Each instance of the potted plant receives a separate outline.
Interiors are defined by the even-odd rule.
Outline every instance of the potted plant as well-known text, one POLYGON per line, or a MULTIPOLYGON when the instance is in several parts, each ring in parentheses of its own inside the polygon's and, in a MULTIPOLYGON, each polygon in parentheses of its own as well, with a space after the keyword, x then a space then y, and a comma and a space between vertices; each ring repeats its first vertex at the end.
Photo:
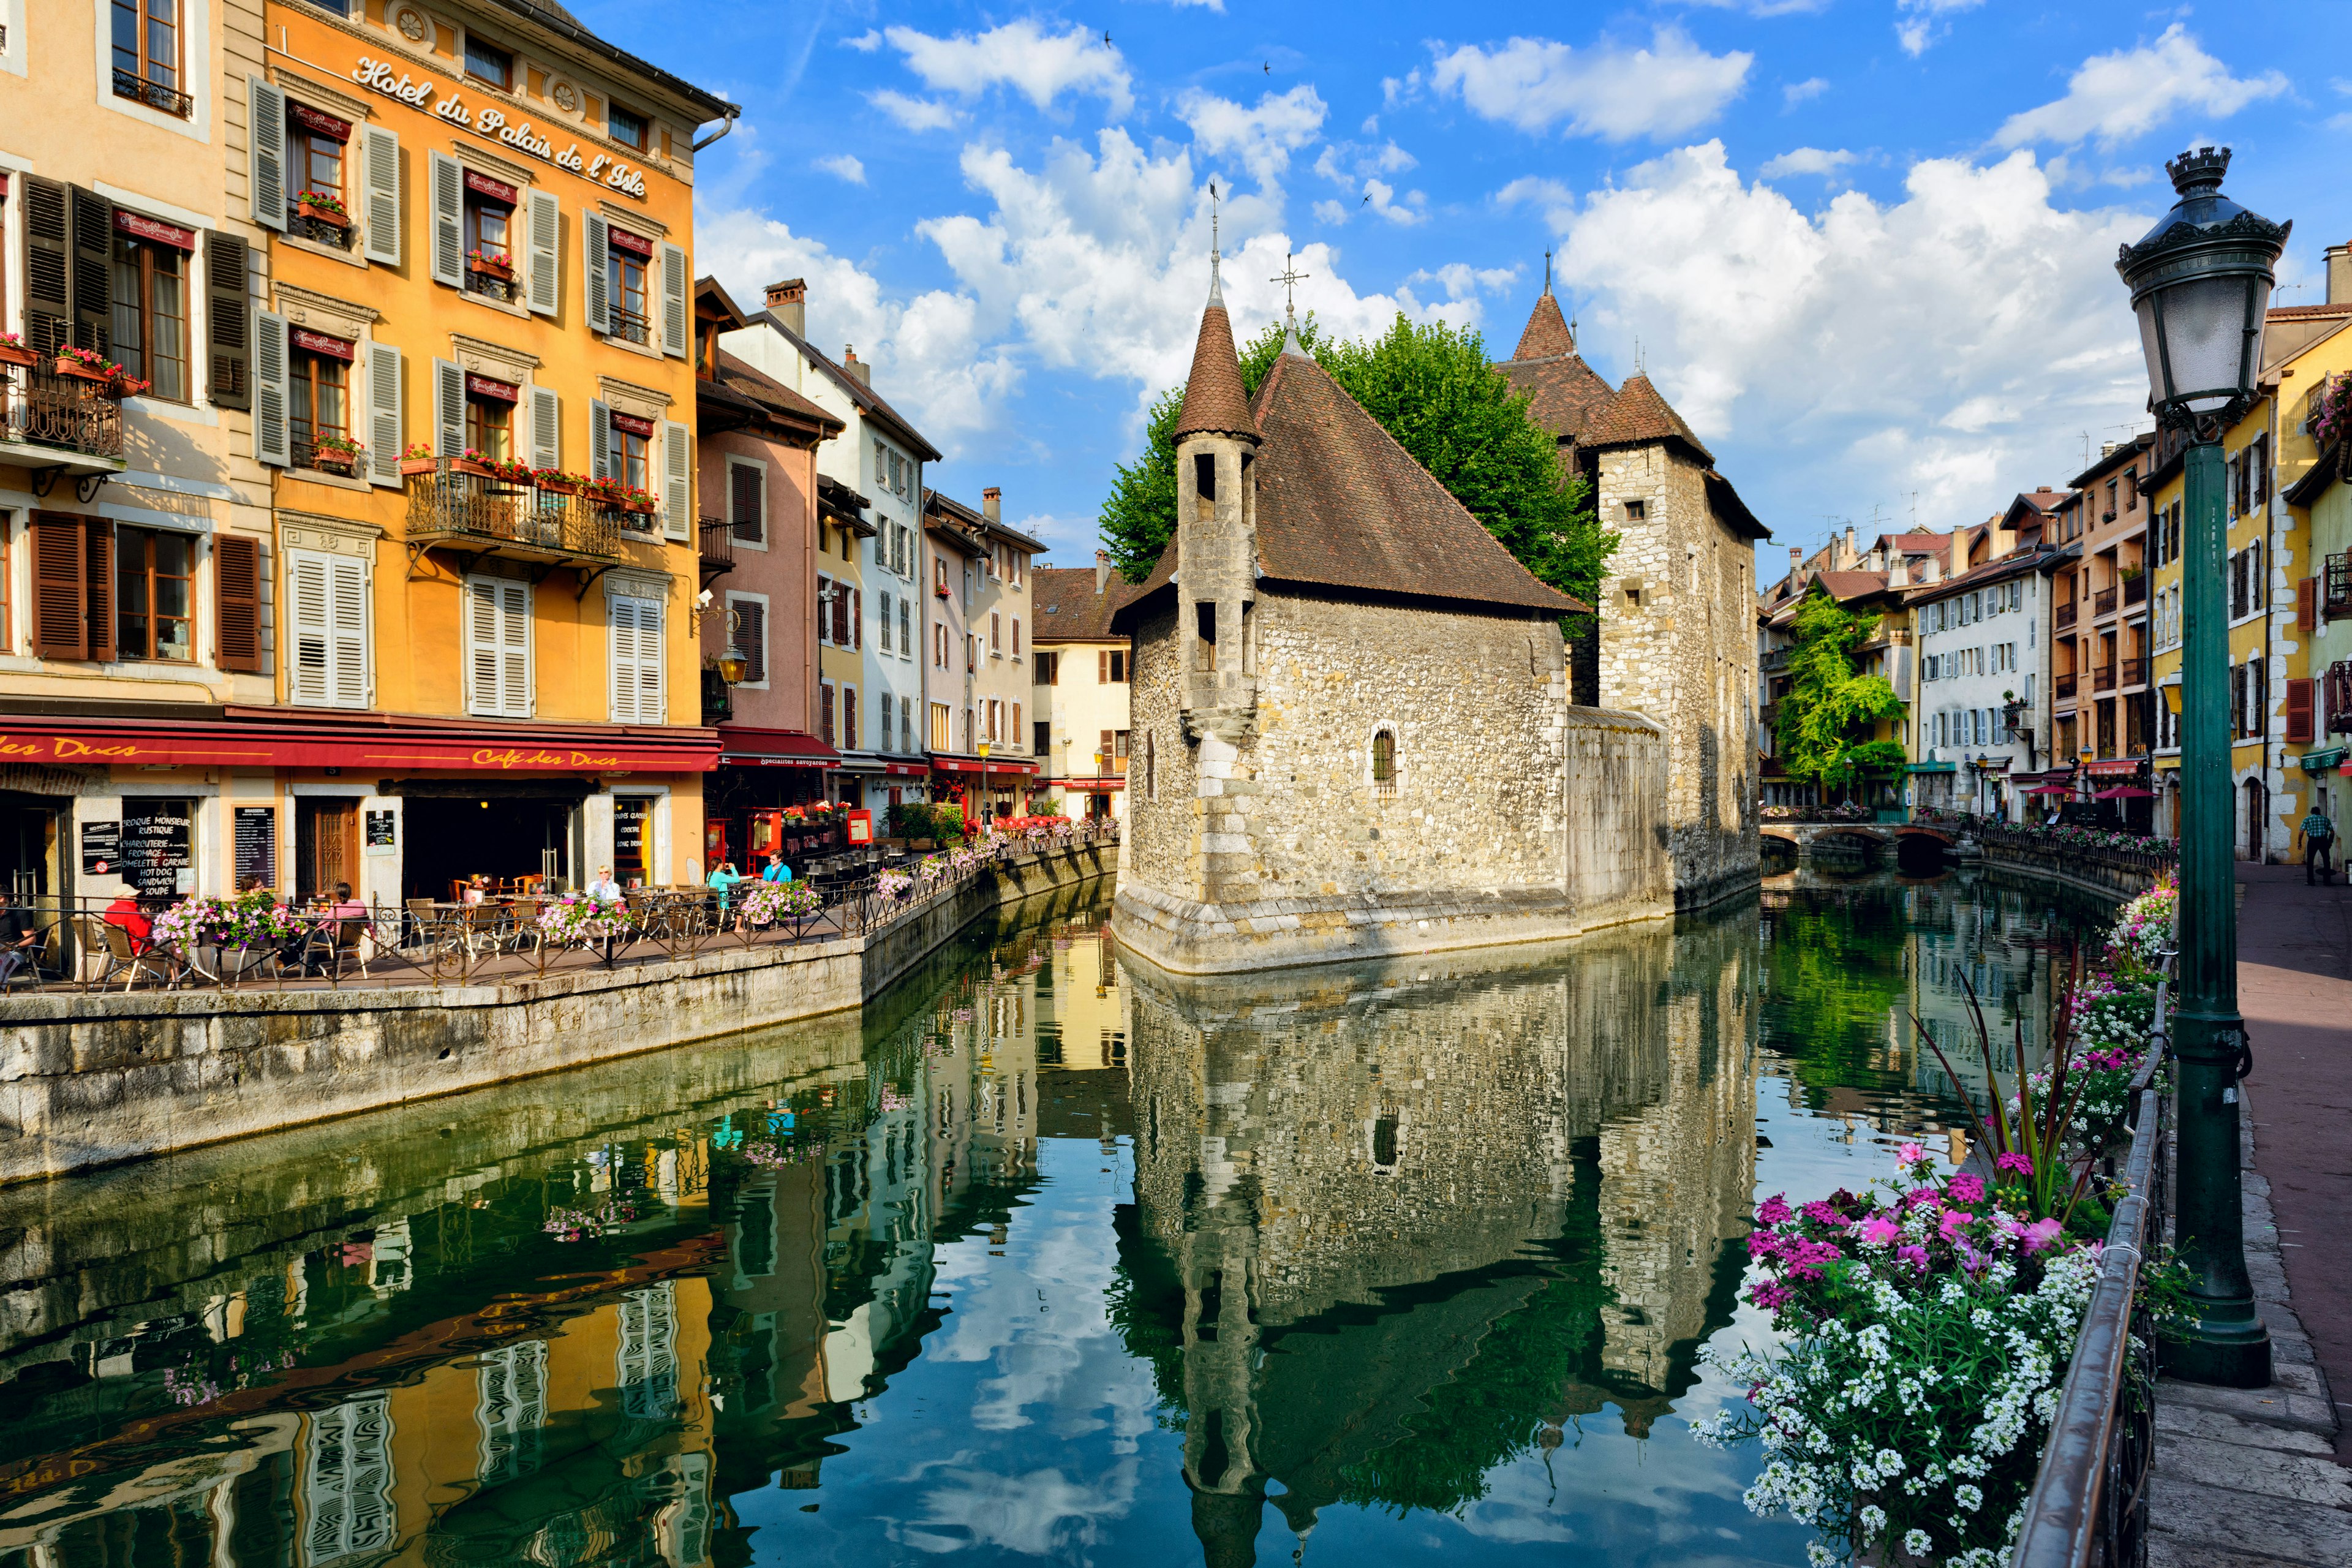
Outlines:
POLYGON ((298 193, 296 199, 298 215, 303 218, 320 222, 340 228, 348 228, 351 219, 340 198, 331 193, 311 190, 298 193))
POLYGON ((399 471, 404 478, 436 471, 438 466, 432 445, 425 442, 410 443, 404 450, 399 464, 399 471))
POLYGON ((494 278, 503 282, 512 282, 514 267, 508 254, 476 250, 468 252, 467 259, 469 272, 494 278))
POLYGON ((621 504, 624 510, 640 515, 651 515, 658 510, 658 503, 654 496, 644 490, 632 488, 624 489, 624 498, 621 504))
POLYGON ((579 496, 585 481, 579 476, 568 473, 557 468, 538 469, 533 473, 532 481, 538 489, 547 493, 568 496, 579 496))
POLYGON ((124 374, 120 365, 91 350, 74 346, 65 346, 57 351, 53 363, 54 372, 58 375, 97 384, 109 385, 124 374))
POLYGON ((493 478, 520 486, 528 488, 535 485, 537 473, 527 464, 509 459, 485 459, 484 466, 493 478))
POLYGON ((117 398, 142 395, 152 388, 152 382, 132 376, 118 366, 115 373, 109 380, 106 390, 108 395, 117 398))
POLYGON ((324 436, 314 441, 311 467, 320 471, 348 477, 353 473, 364 446, 345 437, 324 436))
POLYGON ((452 471, 485 478, 498 477, 491 465, 492 460, 478 449, 467 447, 451 464, 452 471))
POLYGON ((24 344, 22 338, 18 334, 0 331, 0 365, 20 365, 28 366, 37 363, 40 356, 24 344))
POLYGON ((583 481, 582 488, 587 497, 598 506, 609 510, 618 510, 622 508, 629 493, 627 488, 608 477, 599 476, 583 481))

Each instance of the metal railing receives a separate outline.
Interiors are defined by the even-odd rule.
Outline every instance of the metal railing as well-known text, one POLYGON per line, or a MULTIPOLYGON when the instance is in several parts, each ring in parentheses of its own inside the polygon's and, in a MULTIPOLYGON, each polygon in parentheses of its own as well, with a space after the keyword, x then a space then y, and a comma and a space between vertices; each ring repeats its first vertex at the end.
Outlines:
POLYGON ((2053 696, 2058 699, 2073 698, 2076 693, 2077 676, 2070 671, 2053 676, 2053 696))
POLYGON ((648 345, 650 338, 650 324, 646 316, 623 308, 616 304, 610 307, 611 335, 639 345, 648 345))
POLYGON ((288 232, 309 241, 343 251, 350 251, 355 243, 356 232, 354 226, 301 214, 299 205, 289 203, 287 214, 288 232))
POLYGON ((2122 686, 2131 686, 2146 684, 2147 660, 2142 658, 2126 658, 2121 660, 2119 680, 2122 686))
POLYGON ((2152 1083, 2168 1052, 2168 979, 2159 977, 2148 1050, 2130 1086, 2132 1139, 2120 1177, 2127 1194, 2116 1202, 2093 1291, 2010 1561, 2013 1568, 2137 1568, 2147 1561, 2149 1478, 2153 1460, 2156 1333, 2138 1288, 2145 1252, 2165 1236, 2168 1208, 2168 1147, 2166 1099, 2152 1083))
POLYGON ((156 110, 184 119, 191 115, 194 104, 191 95, 165 84, 148 79, 132 71, 117 68, 112 70, 112 90, 114 96, 140 103, 156 110))
POLYGON ((2114 586, 2095 591, 2093 599, 2093 613, 2095 616, 2112 613, 2116 607, 2117 591, 2114 586))
POLYGON ((466 289, 511 304, 516 299, 520 286, 518 278, 510 271, 506 273, 477 269, 469 266, 466 279, 466 289))
POLYGON ((2076 624, 2078 610, 2077 602, 2070 600, 2057 605, 2054 614, 2054 626, 2060 629, 2070 628, 2076 624))
POLYGON ((2114 689, 2116 684, 2116 668, 2111 663, 2100 667, 2095 670, 2093 686, 2094 691, 2105 691, 2114 689))
POLYGON ((0 439, 56 447, 89 457, 121 461, 125 454, 123 424, 119 400, 99 384, 58 374, 44 364, 0 367, 0 439))
POLYGON ((2325 562, 2324 613, 2331 619, 2352 613, 2352 553, 2335 553, 2326 556, 2325 562))
POLYGON ((707 516, 699 519, 698 548, 699 563, 708 578, 730 573, 735 565, 735 530, 719 519, 707 516))
POLYGON ((1768 672, 1779 671, 1786 668, 1793 652, 1793 647, 1786 646, 1767 650, 1759 656, 1759 669, 1768 672))
POLYGON ((499 542, 556 555, 600 562, 622 560, 623 514, 588 499, 455 469, 453 458, 442 458, 435 471, 408 477, 406 531, 411 539, 446 536, 499 542))
POLYGON ((2123 585, 2123 601, 2126 605, 2137 605, 2145 602, 2147 595, 2147 579, 2143 574, 2125 579, 2123 585))

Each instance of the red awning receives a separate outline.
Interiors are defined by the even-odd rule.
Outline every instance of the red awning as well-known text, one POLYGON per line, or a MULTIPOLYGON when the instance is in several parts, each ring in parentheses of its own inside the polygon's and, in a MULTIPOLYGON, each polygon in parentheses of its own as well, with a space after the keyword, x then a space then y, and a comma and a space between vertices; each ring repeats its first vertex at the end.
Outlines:
POLYGON ((2126 758, 2094 761, 2084 764, 2084 771, 2093 777, 2107 777, 2137 774, 2146 764, 2145 759, 2126 758))
POLYGON ((839 762, 839 752, 812 734, 797 731, 743 728, 729 725, 719 731, 719 754, 717 760, 722 765, 824 768, 839 762))
POLYGON ((984 762, 980 759, 933 753, 930 760, 933 767, 941 772, 1008 776, 1035 774, 1038 765, 1033 762, 1012 762, 992 759, 984 762))
POLYGON ((885 776, 897 777, 919 778, 925 777, 929 770, 923 764, 891 762, 884 764, 885 776))
POLYGON ((23 763, 261 768, 331 766, 383 774, 425 769, 483 772, 705 772, 717 759, 717 739, 710 730, 478 723, 380 714, 323 715, 288 710, 228 708, 217 721, 132 718, 74 719, 50 715, 0 718, 0 760, 23 763))
POLYGON ((1055 778, 1045 781, 1055 786, 1080 791, 1101 792, 1122 789, 1127 782, 1122 775, 1100 778, 1055 778))

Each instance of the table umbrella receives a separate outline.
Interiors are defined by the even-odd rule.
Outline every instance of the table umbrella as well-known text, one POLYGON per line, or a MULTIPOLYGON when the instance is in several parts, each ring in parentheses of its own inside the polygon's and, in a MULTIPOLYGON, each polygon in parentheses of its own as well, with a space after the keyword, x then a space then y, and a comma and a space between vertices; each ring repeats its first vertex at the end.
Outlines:
POLYGON ((2022 792, 2027 795, 2066 795, 2074 793, 2072 785, 2044 784, 2030 788, 2022 792))
POLYGON ((2094 798, 2100 800, 2136 798, 2154 798, 2154 792, 2134 786, 2120 786, 2095 793, 2094 798))

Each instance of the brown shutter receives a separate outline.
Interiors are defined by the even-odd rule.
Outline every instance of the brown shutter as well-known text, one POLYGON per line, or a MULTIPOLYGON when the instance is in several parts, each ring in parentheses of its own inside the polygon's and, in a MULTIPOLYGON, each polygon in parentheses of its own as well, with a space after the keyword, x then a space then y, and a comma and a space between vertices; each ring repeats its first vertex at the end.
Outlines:
POLYGON ((756 685, 767 680, 764 606, 756 601, 738 600, 731 605, 736 620, 736 647, 745 658, 745 681, 756 685))
POLYGON ((25 183, 24 209, 26 300, 26 337, 27 347, 45 354, 71 341, 72 306, 68 187, 57 181, 28 175, 25 183))
POLYGON ((34 639, 36 655, 45 658, 80 660, 89 658, 86 615, 85 561, 81 517, 37 511, 32 516, 30 528, 34 577, 34 639))
POLYGON ((87 607, 89 632, 89 658, 98 662, 112 662, 118 656, 114 628, 114 526, 110 521, 85 519, 87 607))
POLYGON ((851 618, 849 646, 853 648, 862 648, 862 589, 853 586, 848 594, 851 618))
POLYGON ((249 286, 247 246, 240 237, 209 230, 205 235, 210 353, 209 400, 217 406, 248 410, 251 405, 250 374, 251 294, 249 286))
POLYGON ((248 536, 224 534, 215 540, 215 620, 216 665, 224 670, 255 673, 262 671, 259 643, 259 566, 257 541, 248 536))
POLYGON ((2296 621, 2298 632, 2311 634, 2316 627, 2318 579, 2313 577, 2305 577, 2298 581, 2296 588, 2296 621))
POLYGON ((114 243, 113 205, 107 198, 78 186, 71 188, 73 257, 73 313, 76 343, 103 354, 110 354, 112 257, 114 243))
POLYGON ((2313 740, 2313 680, 2302 678, 2289 678, 2286 682, 2285 704, 2286 741, 2291 743, 2307 743, 2313 740))
POLYGON ((1108 650, 1098 650, 1097 684, 1109 684, 1110 677, 1109 663, 1110 656, 1108 650))

